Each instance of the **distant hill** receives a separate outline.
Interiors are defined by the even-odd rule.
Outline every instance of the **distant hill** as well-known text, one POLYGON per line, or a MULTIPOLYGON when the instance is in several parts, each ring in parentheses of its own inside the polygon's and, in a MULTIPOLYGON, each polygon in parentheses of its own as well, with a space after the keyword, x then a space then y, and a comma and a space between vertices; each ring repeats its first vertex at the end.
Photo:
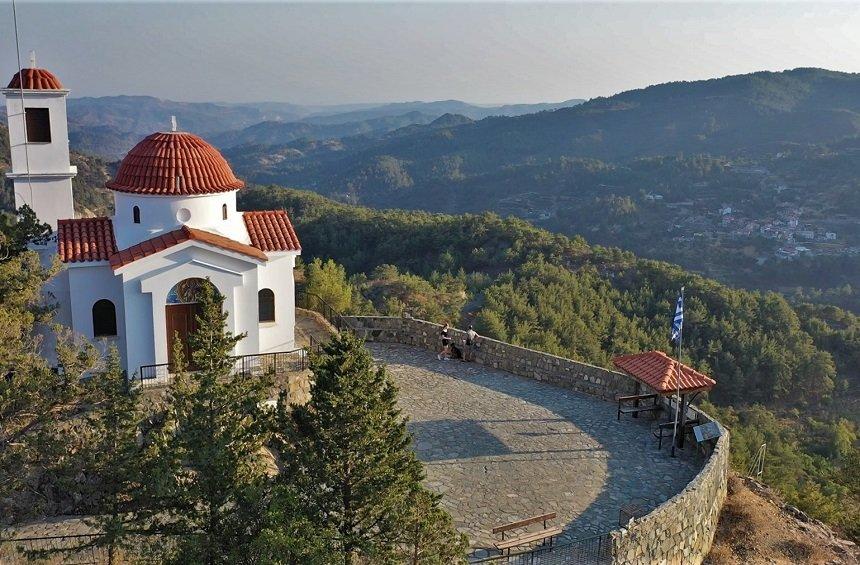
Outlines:
POLYGON ((471 104, 457 100, 452 100, 429 102, 409 102, 393 103, 349 112, 334 114, 318 114, 305 117, 304 121, 321 124, 330 123, 342 123, 346 121, 359 121, 386 116, 398 115, 410 112, 418 112, 440 116, 446 114, 459 114, 474 120, 478 120, 491 116, 514 116, 574 106, 583 103, 583 99, 573 99, 556 103, 517 104, 494 106, 482 106, 471 104))
POLYGON ((367 203, 390 202, 390 189, 398 189, 398 205, 409 205, 410 194, 386 183, 389 177, 368 180, 367 171, 375 168, 380 159, 396 160, 404 173, 412 179, 411 192, 425 197, 440 181, 448 182, 451 163, 456 162, 460 180, 510 171, 514 167, 561 157, 594 158, 609 162, 624 162, 643 156, 707 153, 721 155, 758 154, 779 149, 784 144, 821 143, 860 133, 860 75, 815 69, 798 69, 779 73, 763 72, 703 81, 669 83, 626 92, 607 98, 597 98, 576 106, 514 117, 492 117, 446 129, 416 128, 409 135, 387 136, 370 145, 364 140, 343 140, 343 148, 333 153, 324 146, 287 163, 282 161, 264 170, 239 171, 254 180, 310 187, 328 194, 350 192, 351 196, 367 203), (361 194, 348 187, 360 187, 361 194))
POLYGON ((477 106, 458 101, 418 102, 387 104, 302 105, 277 102, 242 103, 179 102, 147 96, 110 96, 102 97, 69 98, 68 105, 70 140, 76 149, 114 159, 121 158, 143 136, 170 127, 170 117, 175 115, 181 129, 209 137, 224 133, 224 142, 233 145, 248 143, 282 144, 305 137, 313 139, 331 138, 393 130, 414 123, 427 123, 446 113, 457 113, 476 119, 491 115, 513 115, 572 105, 582 101, 572 100, 560 103, 507 105, 503 106, 477 106), (237 132, 256 125, 261 126, 243 134, 237 132), (227 132, 235 133, 232 139, 227 132), (412 116, 411 121, 403 116, 412 116))
POLYGON ((427 124, 434 121, 436 116, 415 111, 395 116, 383 116, 360 121, 340 123, 321 124, 299 121, 295 122, 265 121, 237 131, 229 131, 211 137, 210 141, 217 146, 224 148, 247 144, 282 145, 300 139, 314 140, 329 139, 360 135, 377 135, 415 124, 427 124))

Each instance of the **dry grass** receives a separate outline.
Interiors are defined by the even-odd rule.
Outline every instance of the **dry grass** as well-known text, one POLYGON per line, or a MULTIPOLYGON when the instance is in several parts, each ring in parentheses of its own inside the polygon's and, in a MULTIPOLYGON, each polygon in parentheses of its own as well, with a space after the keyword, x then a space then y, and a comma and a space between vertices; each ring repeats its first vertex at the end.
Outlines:
POLYGON ((779 508, 777 504, 749 488, 743 479, 730 475, 728 483, 728 495, 721 514, 714 543, 706 562, 712 565, 741 565, 761 563, 774 564, 844 564, 858 563, 857 557, 838 550, 820 530, 819 526, 803 524, 779 508))

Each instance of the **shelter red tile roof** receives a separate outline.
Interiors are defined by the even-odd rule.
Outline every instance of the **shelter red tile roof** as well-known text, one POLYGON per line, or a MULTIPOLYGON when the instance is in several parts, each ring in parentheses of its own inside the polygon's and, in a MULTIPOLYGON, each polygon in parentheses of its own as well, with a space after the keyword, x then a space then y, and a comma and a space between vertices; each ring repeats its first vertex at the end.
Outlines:
MULTIPOLYGON (((671 393, 677 390, 678 362, 659 350, 636 354, 620 356, 613 359, 614 365, 648 386, 660 393, 671 393)), ((715 380, 683 364, 680 364, 681 393, 687 393, 702 390, 709 390, 716 384, 715 380)))
POLYGON ((174 196, 208 194, 235 190, 243 187, 244 183, 236 178, 227 162, 218 150, 196 135, 184 132, 163 132, 150 135, 137 144, 122 161, 114 179, 106 183, 106 187, 116 191, 150 195, 174 196))
POLYGON ((282 210, 276 211, 255 211, 243 213, 243 218, 253 246, 265 251, 299 251, 301 247, 295 231, 286 212, 282 210))
POLYGON ((12 78, 7 87, 11 89, 21 89, 21 75, 23 75, 24 81, 23 88, 31 90, 63 90, 64 88, 57 77, 48 70, 37 68, 22 69, 20 73, 15 73, 12 78))
POLYGON ((116 244, 111 219, 104 217, 97 218, 63 219, 58 221, 57 235, 58 255, 63 262, 109 261, 111 255, 116 252, 116 244))
POLYGON ((226 237, 209 232, 184 226, 178 229, 134 245, 126 249, 119 251, 110 257, 110 265, 114 270, 140 259, 157 253, 166 249, 190 240, 198 241, 230 251, 246 255, 265 262, 268 258, 260 249, 230 239, 226 237))

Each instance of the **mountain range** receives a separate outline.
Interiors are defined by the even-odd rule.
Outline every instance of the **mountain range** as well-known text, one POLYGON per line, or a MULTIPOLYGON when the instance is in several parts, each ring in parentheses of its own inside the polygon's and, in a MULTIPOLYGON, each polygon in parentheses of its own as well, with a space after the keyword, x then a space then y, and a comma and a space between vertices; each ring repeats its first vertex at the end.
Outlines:
MULTIPOLYGON (((313 188, 327 194, 348 193, 354 199, 375 205, 382 203, 408 204, 409 193, 426 196, 439 183, 463 182, 474 177, 509 173, 513 167, 528 166, 562 157, 591 158, 609 162, 624 162, 647 156, 703 153, 728 156, 765 154, 793 144, 823 143, 860 133, 860 75, 813 69, 797 69, 779 73, 763 72, 703 81, 669 83, 590 100, 576 106, 512 117, 491 117, 449 128, 414 128, 410 135, 392 135, 370 140, 364 137, 342 139, 339 145, 291 143, 294 157, 264 165, 243 160, 238 163, 239 172, 253 180, 313 188)), ((283 153, 283 146, 259 149, 261 160, 268 153, 283 153)))
POLYGON ((121 158, 135 143, 148 134, 169 129, 171 116, 176 116, 180 128, 229 145, 252 143, 284 144, 299 139, 321 139, 390 131, 411 124, 426 124, 447 113, 454 113, 478 119, 493 115, 517 115, 577 104, 583 100, 570 100, 559 103, 551 103, 481 106, 454 100, 429 102, 410 102, 387 104, 302 105, 274 102, 246 103, 180 102, 145 96, 110 96, 100 97, 69 98, 68 111, 70 143, 78 150, 113 159, 121 158))

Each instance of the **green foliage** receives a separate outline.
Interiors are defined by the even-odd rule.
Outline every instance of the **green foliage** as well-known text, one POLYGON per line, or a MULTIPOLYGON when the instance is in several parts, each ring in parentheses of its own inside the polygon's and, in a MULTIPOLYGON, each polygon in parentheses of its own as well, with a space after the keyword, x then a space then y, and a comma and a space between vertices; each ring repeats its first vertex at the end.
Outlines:
POLYGON ((84 372, 94 367, 96 362, 93 347, 72 338, 68 332, 59 332, 56 353, 66 369, 61 376, 53 372, 39 352, 36 331, 37 323, 49 323, 51 311, 40 296, 42 286, 56 270, 43 268, 35 252, 26 251, 0 263, 0 377, 0 514, 19 520, 33 517, 60 504, 71 504, 67 493, 53 487, 64 478, 64 464, 69 455, 69 437, 66 430, 86 407, 87 401, 80 379, 84 372))
POLYGON ((350 310, 352 299, 352 289, 348 283, 344 267, 331 260, 323 261, 317 258, 305 266, 305 273, 306 289, 309 294, 318 296, 338 312, 346 312, 350 310))
POLYGON ((137 442, 145 412, 140 404, 140 392, 131 388, 122 369, 117 349, 111 347, 105 369, 94 373, 86 382, 84 393, 89 401, 89 409, 83 416, 80 425, 73 426, 65 443, 75 445, 72 455, 65 463, 68 487, 86 501, 84 510, 92 516, 83 521, 98 534, 96 538, 87 540, 88 545, 104 548, 109 563, 118 563, 123 550, 131 547, 128 536, 139 528, 141 518, 147 514, 140 512, 147 481, 151 478, 146 475, 145 446, 137 442), (83 483, 76 475, 81 473, 85 475, 83 483))
POLYGON ((461 560, 464 546, 434 498, 421 497, 423 471, 411 448, 405 420, 396 406, 396 389, 383 367, 374 367, 373 359, 356 337, 346 334, 333 338, 312 361, 314 380, 309 404, 291 408, 280 406, 279 447, 287 469, 281 476, 281 486, 294 492, 305 515, 326 539, 326 545, 340 563, 395 563, 405 544, 416 542, 419 554, 431 547, 449 546, 451 555, 461 560))
POLYGON ((746 473, 751 467, 761 444, 767 444, 763 480, 778 489, 785 500, 816 517, 838 527, 848 535, 857 538, 860 531, 860 491, 857 476, 857 463, 860 459, 860 450, 857 446, 857 430, 855 425, 842 418, 829 422, 778 416, 763 406, 755 405, 737 409, 704 403, 702 407, 730 429, 732 446, 731 454, 732 464, 739 472, 746 473))
POLYGON ((20 254, 26 250, 30 244, 43 245, 48 242, 52 233, 51 227, 45 223, 41 223, 29 206, 24 205, 19 209, 16 217, 6 214, 0 216, 1 223, 0 228, 0 237, 2 237, 2 256, 7 259, 20 254))
POLYGON ((172 561, 185 563, 229 563, 241 558, 261 526, 266 479, 260 454, 267 439, 267 417, 262 405, 268 385, 264 376, 246 379, 232 377, 231 350, 245 336, 233 336, 225 329, 227 313, 222 311, 224 298, 208 283, 202 290, 196 331, 190 336, 192 371, 187 373, 179 344, 174 348, 176 377, 169 390, 169 401, 164 422, 157 440, 159 471, 151 480, 162 487, 161 499, 165 505, 155 518, 161 530, 185 534, 172 561))
POLYGON ((465 304, 467 296, 463 278, 447 273, 432 273, 429 280, 412 274, 399 272, 398 268, 392 265, 381 265, 371 272, 370 278, 364 277, 359 280, 354 276, 352 280, 361 296, 369 300, 375 311, 384 315, 401 316, 408 313, 414 317, 442 323, 446 321, 459 319, 461 310, 465 304))
MULTIPOLYGON (((244 198, 247 204, 289 209, 308 251, 342 262, 362 290, 376 277, 389 280, 408 274, 432 279, 441 259, 455 279, 472 282, 476 329, 483 335, 609 367, 614 355, 649 349, 669 350, 668 329, 677 289, 687 286, 684 361, 714 376, 718 382, 709 399, 720 407, 734 406, 744 419, 737 425, 726 415, 735 434, 733 456, 736 467, 744 472, 760 443, 775 444, 766 479, 800 507, 857 537, 856 510, 860 497, 857 487, 857 401, 860 388, 860 325, 856 316, 831 306, 804 304, 793 306, 778 294, 733 289, 669 264, 638 259, 617 249, 589 247, 581 240, 554 235, 516 219, 504 220, 491 214, 450 216, 418 212, 378 211, 335 204, 316 195, 276 188, 254 190, 244 198)), ((397 308, 405 308, 404 301, 395 294, 397 308)), ((391 305, 373 301, 382 312, 391 305)), ((719 166, 701 159, 700 167, 719 166)), ((657 166, 645 160, 638 167, 657 166)))

